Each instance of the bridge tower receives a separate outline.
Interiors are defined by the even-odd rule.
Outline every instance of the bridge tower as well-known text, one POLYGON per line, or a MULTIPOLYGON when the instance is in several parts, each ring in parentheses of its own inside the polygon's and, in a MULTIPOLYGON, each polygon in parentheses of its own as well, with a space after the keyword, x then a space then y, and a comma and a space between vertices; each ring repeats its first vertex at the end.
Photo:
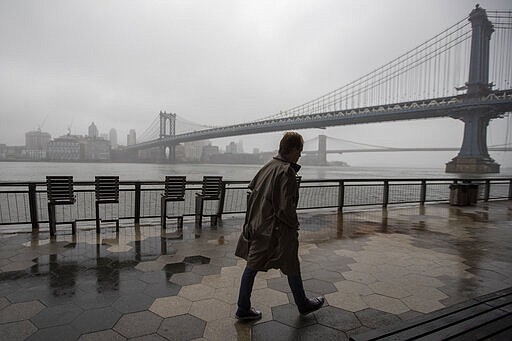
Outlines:
MULTIPOLYGON (((461 113, 452 117, 464 121, 464 132, 462 145, 458 155, 446 164, 446 172, 451 173, 499 173, 499 169, 500 165, 493 160, 489 155, 487 147, 487 129, 490 119, 496 118, 500 116, 491 107, 483 111, 474 111, 461 113)), ((491 22, 489 21, 485 10, 477 5, 468 16, 472 26, 471 48, 470 55, 469 79, 466 85, 467 91, 465 101, 471 101, 479 97, 488 95, 492 90, 492 84, 489 83, 489 50, 491 35, 494 30, 491 22)))
MULTIPOLYGON (((176 113, 169 113, 160 111, 159 115, 160 119, 160 131, 159 138, 162 140, 170 137, 174 137, 176 134, 176 113)), ((164 160, 175 161, 175 144, 169 143, 167 144, 163 144, 161 148, 161 159, 164 160), (167 148, 169 148, 169 154, 167 158, 166 151, 167 148)))
POLYGON ((327 138, 326 135, 319 135, 318 138, 318 148, 317 159, 318 165, 326 165, 327 163, 327 159, 326 157, 327 153, 327 149, 326 142, 327 138))

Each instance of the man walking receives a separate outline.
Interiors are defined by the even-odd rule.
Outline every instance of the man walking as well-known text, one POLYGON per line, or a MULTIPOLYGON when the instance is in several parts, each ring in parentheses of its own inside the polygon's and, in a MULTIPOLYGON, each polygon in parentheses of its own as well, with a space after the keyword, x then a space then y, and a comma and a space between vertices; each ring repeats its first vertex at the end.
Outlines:
POLYGON ((255 320, 261 318, 261 312, 251 307, 250 299, 255 277, 258 271, 266 271, 272 268, 279 269, 286 275, 296 304, 300 313, 304 315, 319 309, 324 303, 324 297, 308 299, 305 293, 300 272, 300 265, 298 257, 298 234, 299 224, 296 212, 298 200, 298 188, 295 174, 301 169, 297 163, 301 155, 304 142, 302 136, 295 132, 286 132, 280 142, 279 154, 266 164, 256 175, 249 185, 251 192, 248 199, 247 210, 242 233, 239 239, 235 254, 247 261, 246 267, 242 275, 236 317, 240 320, 255 320))

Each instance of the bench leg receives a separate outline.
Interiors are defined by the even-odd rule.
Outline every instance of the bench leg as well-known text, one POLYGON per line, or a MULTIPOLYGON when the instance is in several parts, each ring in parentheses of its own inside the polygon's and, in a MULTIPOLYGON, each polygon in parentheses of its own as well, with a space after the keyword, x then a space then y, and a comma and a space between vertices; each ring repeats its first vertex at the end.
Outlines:
POLYGON ((196 197, 196 206, 195 219, 196 227, 202 228, 202 220, 203 206, 204 202, 202 198, 200 197, 196 197))
POLYGON ((54 237, 56 233, 56 221, 55 206, 51 204, 48 204, 49 228, 51 238, 52 237, 54 237))
POLYGON ((76 235, 76 221, 75 221, 71 223, 72 227, 72 234, 75 235, 76 235))
POLYGON ((117 220, 115 221, 116 225, 116 232, 119 232, 119 220, 117 220))
POLYGON ((217 225, 217 216, 211 216, 211 221, 210 226, 212 227, 216 227, 217 225))
POLYGON ((166 221, 167 207, 167 203, 163 197, 161 200, 161 227, 162 229, 166 229, 166 221))
POLYGON ((183 216, 179 217, 177 219, 177 227, 178 229, 182 229, 183 227, 183 218, 184 220, 183 216))
POLYGON ((99 234, 100 232, 100 226, 99 209, 99 203, 97 202, 95 203, 96 213, 96 233, 99 234))

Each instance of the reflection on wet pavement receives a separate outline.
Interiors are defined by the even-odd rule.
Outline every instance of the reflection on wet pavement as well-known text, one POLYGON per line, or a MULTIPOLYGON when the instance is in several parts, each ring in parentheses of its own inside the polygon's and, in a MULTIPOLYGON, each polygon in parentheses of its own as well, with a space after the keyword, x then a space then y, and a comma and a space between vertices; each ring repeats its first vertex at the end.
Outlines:
POLYGON ((125 226, 117 234, 114 228, 104 228, 99 236, 90 228, 80 228, 75 236, 63 227, 54 240, 46 233, 0 233, 0 340, 53 338, 67 340, 89 337, 95 339, 125 339, 145 336, 157 339, 264 339, 269 335, 296 338, 332 337, 338 339, 431 312, 480 295, 512 286, 511 209, 507 200, 468 207, 452 207, 443 204, 347 212, 320 210, 301 213, 300 254, 304 285, 309 295, 325 295, 328 305, 305 319, 298 315, 285 277, 276 269, 256 276, 252 300, 255 307, 263 311, 263 319, 253 324, 240 324, 234 318, 239 282, 245 263, 233 255, 243 220, 243 216, 225 216, 217 228, 195 229, 193 221, 186 221, 183 229, 161 230, 159 226, 150 224, 125 226))

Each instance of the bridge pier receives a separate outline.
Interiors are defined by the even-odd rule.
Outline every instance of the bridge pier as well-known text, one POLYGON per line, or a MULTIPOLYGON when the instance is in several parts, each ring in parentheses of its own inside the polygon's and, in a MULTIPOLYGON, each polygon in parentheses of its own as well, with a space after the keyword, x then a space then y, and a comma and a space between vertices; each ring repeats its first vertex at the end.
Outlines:
MULTIPOLYGON (((500 165, 489 156, 487 146, 487 127, 490 119, 499 117, 499 115, 494 113, 491 107, 487 112, 471 112, 462 114, 455 118, 461 119, 465 123, 463 142, 459 154, 449 162, 446 165, 445 171, 451 173, 499 173, 500 165)), ((474 98, 488 95, 491 91, 492 86, 489 82, 489 47, 491 36, 494 30, 492 23, 489 21, 485 10, 477 5, 475 9, 470 13, 469 17, 472 27, 472 31, 471 50, 469 72, 469 79, 466 85, 467 91, 465 100, 470 101, 474 98)))
POLYGON ((462 145, 459 154, 446 164, 446 173, 499 173, 500 169, 500 165, 493 160, 489 155, 487 147, 487 127, 490 120, 498 115, 477 113, 469 113, 459 117, 464 123, 464 133, 462 145))
POLYGON ((326 158, 327 152, 326 139, 326 135, 319 135, 318 138, 318 150, 317 159, 318 165, 322 165, 323 166, 327 164, 327 160, 326 158))

